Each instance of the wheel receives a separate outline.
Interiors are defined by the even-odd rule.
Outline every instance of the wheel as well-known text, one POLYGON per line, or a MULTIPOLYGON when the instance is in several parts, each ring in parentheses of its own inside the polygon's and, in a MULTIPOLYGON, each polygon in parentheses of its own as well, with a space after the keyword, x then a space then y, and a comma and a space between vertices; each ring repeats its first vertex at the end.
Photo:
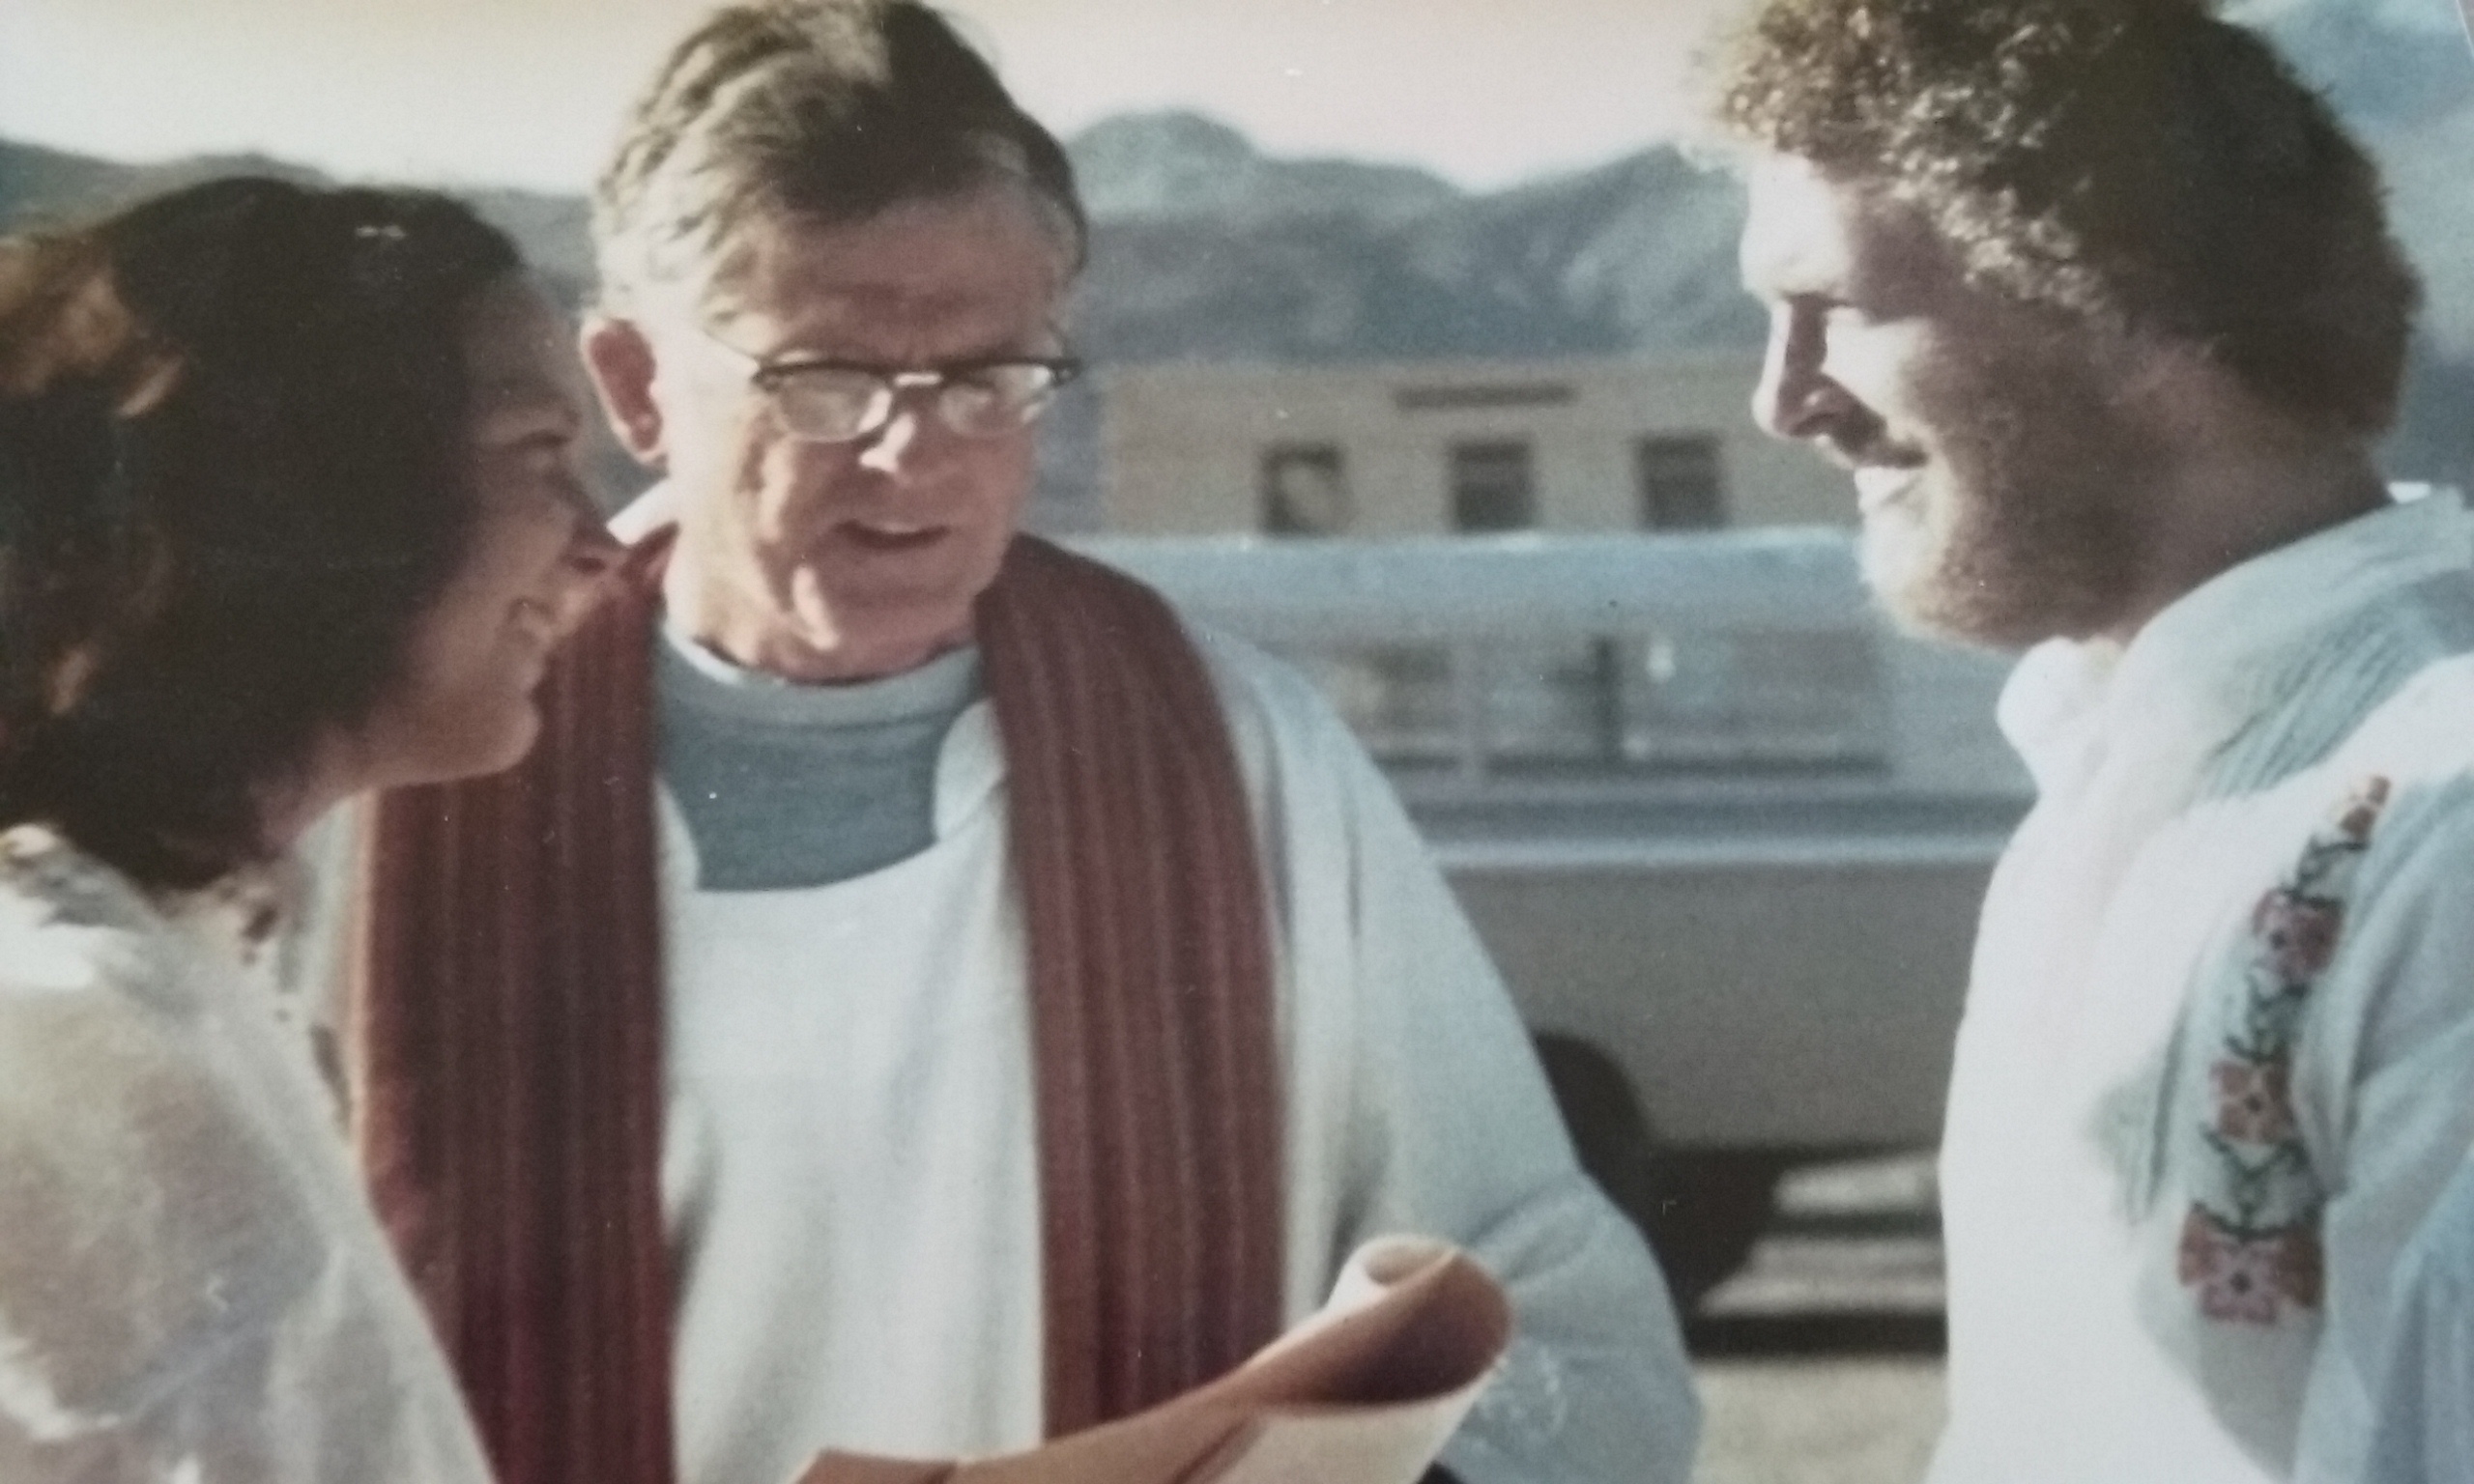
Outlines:
POLYGON ((1658 1208, 1644 1228, 1666 1272, 1679 1308, 1689 1312, 1708 1292, 1740 1270, 1774 1215, 1776 1188, 1785 1164, 1774 1157, 1731 1152, 1667 1152, 1654 1156, 1654 1178, 1659 1193, 1658 1208))
POLYGON ((1689 1312, 1708 1292, 1740 1268, 1773 1214, 1776 1184, 1786 1161, 1773 1156, 1734 1152, 1660 1151, 1624 1071, 1602 1053, 1573 1038, 1546 1034, 1536 1039, 1538 1054, 1584 1169, 1642 1231, 1660 1263, 1679 1312, 1689 1312))

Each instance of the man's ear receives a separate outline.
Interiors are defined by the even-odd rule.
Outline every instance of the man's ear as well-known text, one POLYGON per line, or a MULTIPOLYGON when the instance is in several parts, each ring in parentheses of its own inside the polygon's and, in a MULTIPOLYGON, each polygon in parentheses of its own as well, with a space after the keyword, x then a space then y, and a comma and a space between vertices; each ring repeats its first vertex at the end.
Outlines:
POLYGON ((2152 437, 2175 452, 2259 437, 2263 431, 2258 419, 2264 408, 2234 375, 2197 343, 2143 331, 2121 340, 2122 353, 2103 369, 2111 376, 2111 400, 2152 437))
POLYGON ((632 457, 655 471, 668 472, 663 418, 653 388, 657 368, 656 355, 644 332, 631 321, 595 315, 587 318, 580 335, 580 352, 615 438, 632 457))

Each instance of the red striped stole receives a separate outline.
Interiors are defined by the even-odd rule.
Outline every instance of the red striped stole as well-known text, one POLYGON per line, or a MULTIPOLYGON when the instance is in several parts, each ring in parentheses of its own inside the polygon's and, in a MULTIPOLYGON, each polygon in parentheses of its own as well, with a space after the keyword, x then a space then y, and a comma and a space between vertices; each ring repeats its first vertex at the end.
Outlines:
MULTIPOLYGON (((658 607, 648 579, 607 607, 572 642, 542 691, 543 739, 524 764, 494 779, 395 792, 380 803, 360 896, 355 1026, 358 1131, 375 1199, 435 1319, 505 1484, 672 1484, 671 1280, 657 1184, 663 1095, 650 652, 658 607)), ((1028 928, 1044 1257, 1047 1424, 1052 1437, 1130 1413, 1222 1374, 1277 1333, 1281 1312, 1282 1183, 1269 920, 1248 803, 1216 692, 1173 613, 1146 586, 1027 536, 979 603, 975 627, 1006 759, 1009 844, 1028 928)))

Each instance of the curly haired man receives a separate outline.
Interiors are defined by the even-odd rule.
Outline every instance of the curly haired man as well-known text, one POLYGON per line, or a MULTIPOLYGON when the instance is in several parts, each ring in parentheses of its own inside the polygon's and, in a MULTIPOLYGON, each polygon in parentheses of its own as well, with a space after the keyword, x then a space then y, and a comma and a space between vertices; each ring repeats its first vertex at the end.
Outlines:
POLYGON ((2474 1135, 2474 922, 2460 907, 2474 837, 2474 526, 2453 496, 2392 503, 2370 451, 2393 414, 2418 289, 2386 229, 2377 173, 2322 104, 2256 35, 2184 0, 1770 0, 1732 43, 1717 105, 1751 191, 1742 270, 1772 318, 1756 415, 1851 471, 1868 582, 1905 624, 1964 642, 2026 650, 1999 711, 2040 794, 1990 889, 1957 1050, 1942 1165, 1950 1303, 1950 1421, 1934 1468, 1940 1482, 2352 1479, 2362 1468, 2390 1324, 2388 1287, 2401 1251, 2474 1135))

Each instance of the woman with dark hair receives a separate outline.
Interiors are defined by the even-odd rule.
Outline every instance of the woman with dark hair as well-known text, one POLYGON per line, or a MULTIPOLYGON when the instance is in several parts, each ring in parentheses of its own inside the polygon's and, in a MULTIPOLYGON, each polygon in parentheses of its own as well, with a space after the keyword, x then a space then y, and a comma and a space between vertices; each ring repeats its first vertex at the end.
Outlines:
POLYGON ((538 727, 532 695, 554 644, 584 614, 615 556, 577 472, 584 419, 563 328, 503 236, 442 196, 236 179, 158 197, 85 230, 0 241, 0 1480, 485 1481, 489 1471, 429 1330, 349 1167, 331 1081, 284 993, 283 930, 299 892, 286 850, 327 807, 360 790, 498 770, 521 756, 538 727))

